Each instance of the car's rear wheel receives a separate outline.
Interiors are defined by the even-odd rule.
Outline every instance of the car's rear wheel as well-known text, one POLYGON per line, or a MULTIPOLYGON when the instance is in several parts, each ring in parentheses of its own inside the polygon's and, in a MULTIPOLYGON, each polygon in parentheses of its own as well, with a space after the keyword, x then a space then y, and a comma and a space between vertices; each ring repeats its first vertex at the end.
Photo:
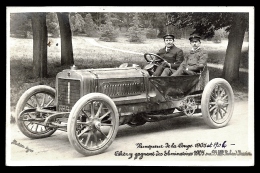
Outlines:
POLYGON ((91 93, 86 95, 79 99, 73 107, 69 116, 68 123, 68 137, 71 144, 78 152, 82 154, 87 156, 92 155, 99 154, 105 151, 111 144, 115 138, 118 130, 119 122, 119 116, 118 111, 115 104, 110 97, 104 94, 100 93, 91 93))
POLYGON ((231 118, 233 113, 234 105, 234 96, 233 91, 229 83, 225 80, 221 78, 215 78, 208 83, 204 89, 202 96, 201 105, 201 109, 203 117, 204 120, 206 124, 213 128, 219 128, 227 125, 231 118))
POLYGON ((54 106, 55 102, 55 89, 52 88, 48 86, 42 85, 38 85, 40 86, 35 86, 29 89, 25 92, 23 94, 20 98, 17 104, 16 109, 16 121, 19 128, 22 133, 26 136, 33 139, 42 138, 48 137, 53 134, 56 130, 55 128, 52 128, 42 125, 42 123, 46 117, 46 113, 40 113, 36 111, 36 108, 41 108, 50 106, 54 106))

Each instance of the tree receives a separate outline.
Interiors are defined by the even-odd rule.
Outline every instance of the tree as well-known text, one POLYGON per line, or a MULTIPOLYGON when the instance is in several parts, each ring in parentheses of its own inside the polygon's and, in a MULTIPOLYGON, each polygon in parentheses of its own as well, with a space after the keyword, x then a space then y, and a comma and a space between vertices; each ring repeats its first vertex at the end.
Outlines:
POLYGON ((82 14, 77 13, 74 15, 70 16, 70 24, 72 32, 76 35, 80 33, 83 33, 85 25, 85 22, 82 16, 80 15, 82 14))
POLYGON ((10 33, 15 36, 26 38, 30 38, 27 36, 31 36, 32 34, 32 23, 30 17, 30 13, 11 13, 10 16, 10 33))
POLYGON ((145 38, 145 34, 143 30, 142 29, 141 27, 140 29, 140 23, 138 13, 135 13, 134 17, 133 18, 133 26, 132 26, 128 29, 128 33, 129 41, 132 42, 142 42, 145 38))
POLYGON ((106 13, 105 16, 106 17, 105 24, 101 24, 100 27, 101 35, 99 39, 103 41, 112 42, 112 41, 116 41, 116 39, 118 35, 118 34, 114 28, 112 23, 111 20, 111 13, 106 13))
POLYGON ((97 26, 94 22, 90 13, 89 13, 87 14, 86 14, 84 19, 85 23, 84 29, 84 33, 88 35, 86 36, 95 36, 97 33, 97 28, 98 28, 97 26))
POLYGON ((158 28, 159 32, 157 36, 157 37, 162 38, 164 34, 165 36, 166 32, 165 25, 167 23, 166 14, 164 13, 156 13, 154 19, 152 20, 153 22, 153 26, 154 28, 158 28))
POLYGON ((241 54, 242 47, 244 38, 245 32, 248 26, 248 17, 246 14, 240 13, 242 14, 234 14, 231 26, 230 31, 228 38, 228 44, 225 59, 223 71, 223 77, 229 81, 233 81, 239 78, 239 70, 241 54))
POLYGON ((74 63, 73 53, 72 42, 72 37, 70 25, 69 18, 69 13, 63 12, 58 12, 57 14, 60 28, 61 44, 61 65, 73 65, 74 63))
POLYGON ((246 29, 248 28, 248 23, 249 13, 171 13, 171 21, 167 24, 171 24, 179 27, 180 28, 184 28, 188 26, 192 26, 195 29, 193 33, 197 33, 201 35, 205 38, 210 38, 214 36, 214 31, 222 28, 226 27, 226 31, 229 31, 228 42, 224 65, 223 72, 222 74, 224 78, 230 82, 232 82, 239 79, 239 70, 241 53, 243 41, 246 29))
POLYGON ((33 73, 35 77, 46 77, 47 75, 47 34, 46 17, 46 13, 31 13, 32 22, 33 36, 33 73))
POLYGON ((49 33, 52 34, 53 37, 59 37, 59 26, 58 19, 56 13, 48 13, 46 16, 46 20, 47 28, 49 33))

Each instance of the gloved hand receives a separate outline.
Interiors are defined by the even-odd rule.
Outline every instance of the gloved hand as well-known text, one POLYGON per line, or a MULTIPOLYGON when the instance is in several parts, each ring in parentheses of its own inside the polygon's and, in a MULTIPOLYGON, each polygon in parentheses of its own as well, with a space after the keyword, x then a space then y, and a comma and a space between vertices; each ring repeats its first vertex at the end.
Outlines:
POLYGON ((170 63, 166 62, 168 61, 163 61, 162 64, 163 67, 170 67, 170 63))

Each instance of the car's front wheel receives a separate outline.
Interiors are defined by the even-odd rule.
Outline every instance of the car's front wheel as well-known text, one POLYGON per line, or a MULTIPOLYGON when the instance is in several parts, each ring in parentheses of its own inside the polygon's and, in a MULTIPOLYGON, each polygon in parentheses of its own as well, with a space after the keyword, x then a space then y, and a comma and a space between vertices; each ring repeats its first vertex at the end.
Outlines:
POLYGON ((119 116, 118 111, 115 104, 110 97, 104 94, 100 93, 91 93, 86 95, 79 99, 73 107, 69 116, 68 123, 68 137, 71 144, 78 152, 82 154, 87 156, 99 154, 105 151, 111 144, 115 138, 118 130, 119 122, 119 116))
POLYGON ((221 78, 215 78, 208 83, 204 89, 202 96, 201 105, 201 109, 203 118, 206 124, 213 128, 219 128, 227 125, 231 118, 233 113, 234 105, 234 96, 233 91, 229 83, 225 80, 221 78))
POLYGON ((38 108, 51 107, 55 106, 55 89, 45 85, 38 85, 40 86, 35 86, 29 89, 25 92, 23 94, 20 98, 17 104, 16 109, 16 121, 19 128, 22 133, 26 136, 33 139, 42 138, 48 137, 53 134, 56 130, 55 128, 51 128, 47 126, 44 126, 42 123, 48 115, 45 113, 40 113, 35 110, 38 108))

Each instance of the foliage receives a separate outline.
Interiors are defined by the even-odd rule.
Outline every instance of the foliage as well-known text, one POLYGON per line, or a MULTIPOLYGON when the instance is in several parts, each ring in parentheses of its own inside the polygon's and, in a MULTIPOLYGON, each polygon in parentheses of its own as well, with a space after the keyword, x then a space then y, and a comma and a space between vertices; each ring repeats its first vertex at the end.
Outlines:
POLYGON ((146 38, 153 39, 157 38, 157 30, 152 28, 148 28, 146 31, 146 38))
POLYGON ((55 38, 59 37, 60 33, 58 20, 57 15, 56 13, 48 13, 46 16, 46 23, 48 31, 48 33, 53 34, 51 35, 55 38))
POLYGON ((32 36, 32 25, 31 20, 29 16, 31 14, 27 13, 11 13, 10 16, 10 34, 16 37, 20 37, 27 38, 32 36))
POLYGON ((111 42, 116 41, 117 36, 118 38, 118 33, 114 28, 110 18, 111 14, 109 13, 107 13, 105 14, 106 18, 105 24, 101 24, 99 30, 100 28, 101 35, 99 39, 102 41, 111 42))
MULTIPOLYGON (((197 33, 204 37, 205 38, 211 38, 213 37, 215 33, 214 31, 224 28, 226 32, 229 32, 231 28, 234 16, 237 13, 217 13, 199 12, 195 12, 179 13, 175 12, 170 14, 170 20, 169 24, 176 26, 179 28, 184 28, 189 26, 195 29, 193 33, 197 33)), ((244 20, 248 20, 248 17, 245 16, 244 20)))
POLYGON ((74 35, 78 35, 79 33, 83 33, 85 26, 85 22, 82 16, 78 13, 74 14, 76 15, 70 15, 70 23, 71 29, 74 35))
POLYGON ((84 29, 83 28, 85 35, 86 33, 86 35, 91 37, 92 36, 96 36, 98 33, 98 27, 94 22, 90 13, 87 13, 85 16, 84 20, 85 24, 84 29))
POLYGON ((131 42, 139 42, 139 43, 144 41, 146 37, 145 38, 145 33, 143 29, 141 28, 140 28, 139 24, 140 24, 138 15, 136 12, 133 18, 133 26, 132 26, 128 29, 127 38, 128 36, 128 41, 131 42))

